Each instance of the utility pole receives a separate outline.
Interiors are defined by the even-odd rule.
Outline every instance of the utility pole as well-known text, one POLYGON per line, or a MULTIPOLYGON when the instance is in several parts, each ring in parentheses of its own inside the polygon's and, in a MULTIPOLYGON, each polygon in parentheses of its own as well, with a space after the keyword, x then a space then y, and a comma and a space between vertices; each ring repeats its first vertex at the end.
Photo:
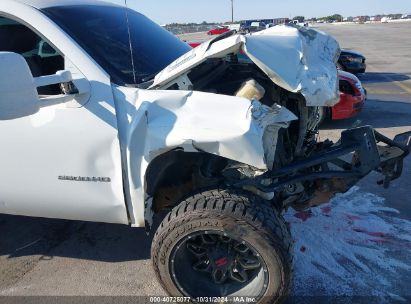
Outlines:
POLYGON ((231 11, 232 19, 232 23, 234 23, 234 0, 231 0, 231 11))

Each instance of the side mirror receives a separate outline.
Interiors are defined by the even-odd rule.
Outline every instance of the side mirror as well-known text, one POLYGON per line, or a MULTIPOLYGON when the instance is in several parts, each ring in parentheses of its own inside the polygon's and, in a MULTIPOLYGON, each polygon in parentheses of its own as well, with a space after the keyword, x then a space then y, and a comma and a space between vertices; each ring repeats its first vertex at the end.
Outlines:
POLYGON ((72 75, 70 71, 62 70, 64 71, 57 71, 56 74, 52 75, 42 76, 34 78, 34 85, 37 87, 46 86, 56 84, 64 83, 68 83, 73 80, 72 79, 72 75))
POLYGON ((26 60, 20 55, 16 53, 6 52, 0 52, 0 120, 9 120, 32 115, 38 112, 40 108, 40 103, 37 91, 37 87, 34 82, 34 80, 26 60))

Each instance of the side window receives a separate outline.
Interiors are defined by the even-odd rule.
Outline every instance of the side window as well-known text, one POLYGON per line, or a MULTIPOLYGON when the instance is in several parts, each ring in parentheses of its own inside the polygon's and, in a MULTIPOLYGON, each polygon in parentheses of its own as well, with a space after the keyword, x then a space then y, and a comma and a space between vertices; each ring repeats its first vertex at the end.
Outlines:
MULTIPOLYGON (((12 52, 21 54, 26 60, 34 77, 56 74, 55 73, 59 70, 64 70, 64 57, 60 54, 42 38, 26 26, 8 18, 0 17, 0 51, 12 52)), ((54 95, 61 94, 61 90, 59 85, 53 85, 49 86, 37 88, 39 95, 54 95)))

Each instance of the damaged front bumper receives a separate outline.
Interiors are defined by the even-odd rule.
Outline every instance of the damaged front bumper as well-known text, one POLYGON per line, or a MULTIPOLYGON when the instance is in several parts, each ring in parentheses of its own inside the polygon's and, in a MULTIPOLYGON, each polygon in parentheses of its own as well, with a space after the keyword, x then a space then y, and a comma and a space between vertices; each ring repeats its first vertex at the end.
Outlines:
POLYGON ((403 160, 411 151, 411 132, 399 134, 392 140, 386 137, 369 126, 365 126, 343 131, 337 144, 327 141, 319 144, 318 150, 309 157, 275 170, 269 171, 255 178, 243 180, 235 185, 245 188, 255 187, 259 192, 270 193, 288 193, 283 198, 283 207, 290 205, 304 208, 327 202, 336 193, 345 192, 362 178, 372 171, 380 172, 384 178, 378 183, 388 187, 391 181, 401 176, 403 165, 403 160), (307 196, 306 188, 312 189, 307 196))

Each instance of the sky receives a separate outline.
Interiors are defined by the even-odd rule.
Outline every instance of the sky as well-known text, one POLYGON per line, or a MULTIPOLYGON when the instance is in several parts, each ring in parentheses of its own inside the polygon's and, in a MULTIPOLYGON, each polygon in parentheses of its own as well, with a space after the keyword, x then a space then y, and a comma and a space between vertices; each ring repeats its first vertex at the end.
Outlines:
MULTIPOLYGON (((291 18, 298 15, 306 16, 306 18, 326 16, 336 13, 347 16, 370 15, 396 13, 411 13, 411 0, 253 0, 234 0, 234 20, 257 19, 269 19, 279 17, 286 17, 291 18)), ((174 22, 184 23, 205 21, 210 22, 222 22, 231 20, 231 0, 225 0, 127 0, 128 6, 146 15, 146 16, 160 24, 166 24, 174 22)), ((124 4, 124 0, 105 0, 107 1, 124 4)))

